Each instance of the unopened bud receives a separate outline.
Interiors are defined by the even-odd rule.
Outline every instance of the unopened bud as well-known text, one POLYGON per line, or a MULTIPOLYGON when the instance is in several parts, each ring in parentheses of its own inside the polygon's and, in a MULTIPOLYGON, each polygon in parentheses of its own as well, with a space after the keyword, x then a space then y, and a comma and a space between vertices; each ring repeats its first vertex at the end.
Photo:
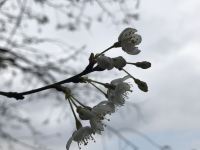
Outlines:
POLYGON ((151 67, 151 63, 146 61, 141 61, 143 62, 138 62, 134 63, 134 65, 143 69, 147 69, 151 67))
POLYGON ((148 87, 146 83, 147 82, 142 81, 138 79, 134 78, 135 83, 137 84, 138 88, 144 92, 147 92, 148 91, 148 87))
POLYGON ((115 68, 122 69, 125 65, 126 67, 126 60, 121 56, 113 58, 113 64, 115 68))
POLYGON ((98 64, 100 68, 104 69, 108 69, 109 70, 113 69, 114 65, 113 67, 113 62, 112 58, 102 55, 103 56, 99 56, 97 59, 97 64, 98 64))

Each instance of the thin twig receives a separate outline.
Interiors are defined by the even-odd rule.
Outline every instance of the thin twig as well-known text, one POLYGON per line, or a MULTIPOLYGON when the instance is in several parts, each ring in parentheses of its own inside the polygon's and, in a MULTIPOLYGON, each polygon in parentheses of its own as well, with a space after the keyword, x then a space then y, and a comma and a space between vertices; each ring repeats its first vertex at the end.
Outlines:
POLYGON ((138 147, 135 145, 125 137, 118 131, 112 127, 107 125, 107 127, 109 130, 115 134, 121 139, 128 145, 134 149, 134 150, 138 150, 138 147))

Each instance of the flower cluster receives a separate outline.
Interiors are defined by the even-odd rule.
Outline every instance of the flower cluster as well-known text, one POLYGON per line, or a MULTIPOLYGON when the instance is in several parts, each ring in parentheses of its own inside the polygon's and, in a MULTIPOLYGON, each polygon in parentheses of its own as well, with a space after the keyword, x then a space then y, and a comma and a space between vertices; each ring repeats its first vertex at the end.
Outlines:
POLYGON ((105 52, 113 48, 121 47, 123 51, 129 54, 134 55, 139 54, 140 50, 136 46, 140 44, 142 39, 140 35, 136 34, 137 30, 132 28, 125 28, 119 36, 117 42, 112 46, 100 53, 91 58, 94 65, 102 71, 107 70, 111 70, 115 68, 122 71, 126 74, 124 77, 112 80, 110 83, 104 83, 85 77, 81 77, 81 82, 90 84, 96 88, 102 93, 103 93, 106 98, 106 100, 100 102, 96 105, 92 107, 82 104, 79 100, 75 98, 70 89, 65 87, 63 91, 65 95, 66 100, 68 101, 74 116, 76 124, 76 130, 68 141, 66 145, 66 149, 69 150, 72 140, 78 143, 79 149, 81 144, 87 145, 88 140, 94 140, 93 135, 98 134, 102 134, 106 125, 105 124, 105 120, 110 120, 105 117, 115 112, 116 112, 116 108, 123 106, 127 97, 129 92, 132 92, 130 84, 125 81, 131 78, 141 91, 147 92, 148 88, 146 83, 136 78, 124 69, 127 64, 132 65, 144 69, 151 67, 151 63, 145 61, 133 63, 134 62, 128 62, 121 56, 116 57, 112 58, 105 55, 105 52), (82 125, 80 120, 88 120, 89 125, 84 127, 82 125), (103 91, 97 84, 103 87, 104 89, 103 91))

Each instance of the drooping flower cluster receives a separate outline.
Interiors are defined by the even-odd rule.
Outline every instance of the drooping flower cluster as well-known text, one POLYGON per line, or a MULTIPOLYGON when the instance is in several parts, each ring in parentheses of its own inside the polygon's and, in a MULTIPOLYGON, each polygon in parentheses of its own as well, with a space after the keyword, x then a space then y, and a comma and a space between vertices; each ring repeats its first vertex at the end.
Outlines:
POLYGON ((66 99, 69 103, 75 119, 76 123, 76 129, 67 143, 66 149, 69 150, 70 146, 73 141, 77 142, 79 146, 82 144, 86 145, 88 142, 88 140, 94 140, 93 135, 98 134, 102 134, 106 125, 104 121, 110 119, 106 119, 106 116, 116 112, 116 108, 123 106, 127 97, 129 92, 132 92, 130 84, 124 81, 129 79, 133 79, 138 88, 144 92, 148 92, 148 88, 146 83, 134 77, 128 72, 124 68, 127 64, 134 65, 137 67, 144 69, 151 67, 151 63, 145 61, 133 63, 132 62, 128 62, 121 56, 116 57, 112 58, 105 55, 104 53, 113 48, 121 47, 123 51, 129 54, 134 55, 139 54, 140 50, 136 46, 140 44, 142 39, 140 35, 136 34, 137 30, 132 28, 125 28, 119 36, 117 42, 112 46, 105 50, 101 53, 94 56, 93 60, 92 60, 94 67, 98 68, 102 71, 107 70, 111 70, 115 68, 126 73, 124 77, 112 80, 110 83, 104 83, 90 79, 86 77, 82 77, 81 80, 84 83, 88 83, 97 88, 100 92, 104 94, 107 100, 102 101, 93 107, 90 107, 83 104, 78 100, 74 97, 70 89, 66 88, 63 90, 66 99), (88 120, 89 126, 83 127, 80 120, 88 120), (98 85, 103 86, 104 90, 97 86, 98 85))

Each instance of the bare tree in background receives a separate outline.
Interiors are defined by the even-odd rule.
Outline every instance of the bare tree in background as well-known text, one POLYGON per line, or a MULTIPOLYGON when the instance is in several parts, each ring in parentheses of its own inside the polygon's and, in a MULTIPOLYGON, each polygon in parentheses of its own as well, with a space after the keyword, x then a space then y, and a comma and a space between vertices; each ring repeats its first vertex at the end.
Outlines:
POLYGON ((69 59, 73 58, 85 48, 85 44, 79 47, 68 43, 64 43, 57 39, 46 37, 45 32, 43 35, 43 30, 50 29, 55 31, 66 30, 73 32, 77 32, 81 30, 90 29, 94 22, 101 22, 109 20, 112 25, 116 25, 124 23, 129 23, 134 19, 138 19, 138 14, 133 11, 133 8, 137 9, 140 1, 136 1, 134 5, 130 10, 126 8, 126 2, 122 0, 105 1, 97 0, 92 1, 88 0, 81 1, 71 0, 60 0, 56 1, 50 0, 9 0, 2 0, 0 3, 0 43, 1 44, 0 51, 1 55, 0 60, 1 71, 5 70, 7 75, 9 71, 14 75, 18 73, 16 69, 23 72, 23 76, 28 82, 32 82, 34 78, 44 84, 51 83, 56 80, 56 73, 59 77, 62 73, 63 75, 76 73, 76 70, 69 66, 67 70, 59 67, 61 63, 66 66, 69 59), (48 45, 57 45, 56 55, 61 55, 62 57, 55 58, 55 53, 48 52, 50 51, 44 48, 48 45), (63 52, 67 53, 63 58, 63 52), (113 5, 118 5, 118 7, 113 7, 113 5))
MULTIPOLYGON (((89 30, 97 22, 101 23, 109 21, 111 25, 131 24, 133 21, 137 20, 139 16, 137 12, 139 5, 139 1, 135 0, 133 6, 128 7, 130 1, 120 0, 110 0, 106 1, 100 0, 0 0, 0 72, 1 82, 0 86, 2 91, 15 91, 19 88, 17 91, 22 91, 26 89, 31 89, 53 83, 67 77, 77 74, 79 68, 73 68, 67 63, 70 61, 77 61, 76 59, 79 55, 83 55, 87 44, 83 45, 74 45, 70 43, 66 43, 50 36, 46 37, 46 32, 49 30, 56 32, 63 30, 67 30, 69 32, 78 32, 82 30, 89 30), (58 49, 54 52, 45 48, 51 46, 58 49)), ((27 110, 19 109, 19 105, 26 104, 26 101, 20 102, 14 102, 1 96, 0 105, 0 141, 5 141, 3 145, 0 144, 0 149, 8 148, 15 149, 18 145, 32 149, 47 149, 46 146, 41 145, 39 138, 50 137, 47 135, 38 131, 31 122, 32 118, 25 116, 27 110), (29 144, 23 142, 23 138, 16 137, 21 128, 26 128, 30 134, 33 144, 29 144)), ((55 92, 50 94, 47 92, 43 92, 29 98, 34 100, 40 98, 49 99, 49 97, 55 97, 56 102, 52 102, 53 108, 63 110, 63 106, 60 95, 55 92)), ((78 93, 80 95, 84 93, 96 95, 94 90, 84 91, 82 87, 75 84, 68 86, 76 91, 82 91, 78 93)), ((110 127, 110 131, 114 133, 128 145, 134 149, 138 148, 114 129, 110 127)), ((43 124, 49 124, 50 116, 44 120, 43 124)), ((157 147, 162 149, 162 146, 156 145, 157 147)), ((50 135, 51 136, 58 136, 58 134, 50 135)), ((1 95, 5 94, 1 91, 1 95)), ((28 103, 32 104, 29 100, 28 103)))

